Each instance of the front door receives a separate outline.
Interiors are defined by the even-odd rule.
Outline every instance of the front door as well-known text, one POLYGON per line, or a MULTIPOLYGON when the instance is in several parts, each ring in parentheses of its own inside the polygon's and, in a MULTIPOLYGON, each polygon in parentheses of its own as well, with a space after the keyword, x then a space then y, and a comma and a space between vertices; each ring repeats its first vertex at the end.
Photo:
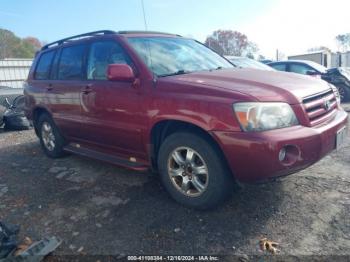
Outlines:
POLYGON ((116 81, 109 81, 106 74, 108 65, 122 63, 131 65, 133 67, 131 60, 116 41, 112 40, 106 40, 104 41, 92 42, 89 50, 87 66, 87 79, 86 84, 82 90, 82 110, 83 124, 80 137, 84 138, 86 142, 92 143, 99 146, 119 152, 121 156, 128 157, 143 158, 145 155, 145 149, 141 140, 141 130, 145 120, 141 111, 141 89, 134 86, 132 82, 116 81))

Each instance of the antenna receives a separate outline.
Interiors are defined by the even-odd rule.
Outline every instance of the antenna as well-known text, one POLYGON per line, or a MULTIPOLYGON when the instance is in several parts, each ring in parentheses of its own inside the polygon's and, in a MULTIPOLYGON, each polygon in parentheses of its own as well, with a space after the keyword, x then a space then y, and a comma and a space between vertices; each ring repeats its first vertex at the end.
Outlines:
POLYGON ((146 19, 145 11, 144 4, 144 0, 141 0, 143 14, 144 22, 145 30, 148 31, 146 19))

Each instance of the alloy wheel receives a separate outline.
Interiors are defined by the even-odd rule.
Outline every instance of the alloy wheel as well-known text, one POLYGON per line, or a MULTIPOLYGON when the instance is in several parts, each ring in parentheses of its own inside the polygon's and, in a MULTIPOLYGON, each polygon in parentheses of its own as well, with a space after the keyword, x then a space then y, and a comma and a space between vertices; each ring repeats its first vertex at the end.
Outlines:
POLYGON ((207 166, 205 162, 199 153, 192 149, 188 147, 179 147, 174 150, 169 156, 168 161, 168 173, 172 182, 176 189, 186 196, 195 197, 201 195, 206 189, 208 185, 209 179, 209 174, 207 166))
POLYGON ((55 149, 55 137, 54 135, 52 126, 47 122, 44 122, 42 125, 41 133, 43 142, 44 145, 47 150, 52 151, 55 149))

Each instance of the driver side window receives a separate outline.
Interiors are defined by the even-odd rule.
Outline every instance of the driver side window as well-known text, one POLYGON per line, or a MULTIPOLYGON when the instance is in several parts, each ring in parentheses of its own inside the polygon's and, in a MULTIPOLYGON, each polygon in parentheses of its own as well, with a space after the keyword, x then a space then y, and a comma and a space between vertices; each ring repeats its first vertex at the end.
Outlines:
POLYGON ((290 64, 290 72, 299 73, 297 74, 302 74, 306 75, 308 71, 316 71, 311 68, 305 65, 301 64, 290 64))
POLYGON ((117 42, 113 41, 103 41, 99 42, 92 43, 90 49, 88 58, 87 73, 87 78, 90 80, 107 80, 107 68, 109 64, 127 64, 131 65, 130 60, 126 54, 117 42))

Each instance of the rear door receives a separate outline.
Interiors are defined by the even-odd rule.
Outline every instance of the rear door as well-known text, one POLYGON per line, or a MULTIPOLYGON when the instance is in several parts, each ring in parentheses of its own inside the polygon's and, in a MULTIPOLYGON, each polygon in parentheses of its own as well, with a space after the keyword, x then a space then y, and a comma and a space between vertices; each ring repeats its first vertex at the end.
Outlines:
POLYGON ((47 97, 54 120, 62 132, 65 137, 75 138, 79 136, 79 130, 81 127, 81 100, 80 102, 81 89, 83 85, 85 77, 85 62, 86 58, 87 44, 76 44, 74 45, 66 46, 61 49, 58 55, 57 55, 53 64, 51 75, 52 80, 50 82, 48 88, 47 97))
POLYGON ((30 92, 34 95, 35 103, 36 104, 42 107, 47 108, 51 111, 51 106, 48 102, 47 96, 50 89, 52 80, 50 78, 51 67, 55 57, 57 54, 57 50, 48 50, 41 53, 39 58, 35 69, 33 74, 33 78, 27 83, 30 85, 30 92))
POLYGON ((130 58, 121 46, 116 40, 108 39, 91 42, 89 49, 87 65, 87 79, 86 84, 81 93, 82 99, 82 115, 84 123, 84 130, 80 135, 88 142, 93 143, 118 152, 123 156, 134 157, 144 157, 145 151, 141 138, 141 130, 145 123, 144 114, 140 113, 141 107, 141 89, 139 85, 135 85, 131 82, 119 81, 109 81, 107 78, 107 68, 109 64, 129 64, 136 73, 136 69, 130 58))

